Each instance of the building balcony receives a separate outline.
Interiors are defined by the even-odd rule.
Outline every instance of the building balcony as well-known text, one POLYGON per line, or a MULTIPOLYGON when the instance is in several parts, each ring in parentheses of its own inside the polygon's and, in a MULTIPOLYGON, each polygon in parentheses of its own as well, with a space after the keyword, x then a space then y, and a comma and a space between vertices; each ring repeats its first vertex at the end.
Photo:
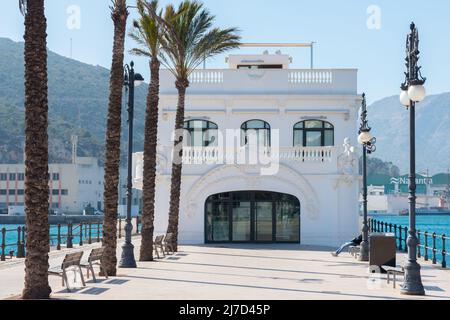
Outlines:
POLYGON ((182 161, 184 165, 215 165, 235 163, 238 164, 264 164, 269 161, 301 163, 308 163, 327 164, 331 163, 336 159, 335 155, 336 151, 335 147, 301 147, 261 148, 257 151, 253 153, 246 147, 241 147, 238 151, 228 152, 220 147, 184 147, 183 152, 182 161))
MULTIPOLYGON (((332 95, 357 95, 357 69, 206 69, 204 70, 196 70, 189 76, 190 86, 188 89, 188 94, 193 95, 224 95, 273 94, 332 95)), ((176 95, 177 91, 174 84, 176 80, 169 70, 161 70, 160 80, 161 92, 162 95, 176 95)))

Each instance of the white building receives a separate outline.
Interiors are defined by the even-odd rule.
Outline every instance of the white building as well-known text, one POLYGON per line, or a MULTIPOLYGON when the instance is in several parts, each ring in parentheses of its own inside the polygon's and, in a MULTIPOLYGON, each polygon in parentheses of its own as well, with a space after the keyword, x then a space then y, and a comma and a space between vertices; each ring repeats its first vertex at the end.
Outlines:
MULTIPOLYGON (((186 101, 182 186, 180 204, 179 243, 190 244, 229 242, 286 242, 335 246, 353 237, 359 233, 358 216, 358 194, 360 178, 358 174, 358 157, 352 145, 356 145, 358 112, 362 98, 357 92, 357 69, 314 69, 298 70, 290 69, 291 57, 282 54, 233 55, 228 58, 229 69, 197 70, 191 75, 186 101), (260 161, 254 162, 248 151, 258 145, 260 161), (244 164, 234 159, 240 156, 247 160, 244 164), (235 149, 223 147, 233 143, 237 145, 235 149)), ((174 121, 178 96, 174 84, 174 77, 166 70, 162 70, 160 77, 161 94, 160 104, 155 233, 165 233, 168 219, 174 121)), ((142 152, 134 156, 135 187, 142 188, 142 152)))
MULTIPOLYGON (((98 164, 98 159, 90 157, 77 157, 72 163, 54 164, 49 164, 49 189, 50 187, 49 200, 50 208, 62 213, 71 214, 81 214, 84 208, 89 205, 96 209, 101 210, 103 207, 103 190, 104 168, 98 164)), ((0 210, 4 215, 10 207, 17 207, 18 212, 24 210, 19 210, 24 204, 24 191, 25 167, 23 163, 21 164, 0 164, 0 210)), ((119 211, 123 212, 123 208, 126 203, 126 169, 121 168, 120 176, 119 197, 119 211)), ((141 195, 140 191, 133 192, 133 206, 139 206, 141 201, 141 195)))

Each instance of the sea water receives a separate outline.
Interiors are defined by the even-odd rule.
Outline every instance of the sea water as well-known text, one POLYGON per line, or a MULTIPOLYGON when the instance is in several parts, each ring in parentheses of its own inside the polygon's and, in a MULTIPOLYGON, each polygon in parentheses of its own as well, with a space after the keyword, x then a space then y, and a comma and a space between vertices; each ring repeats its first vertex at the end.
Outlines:
MULTIPOLYGON (((14 254, 16 254, 18 238, 18 227, 22 228, 26 225, 20 224, 0 224, 0 230, 4 228, 7 230, 5 240, 5 244, 7 245, 5 249, 5 255, 8 255, 10 251, 14 251, 14 254)), ((50 225, 50 246, 55 249, 57 244, 57 239, 58 229, 57 225, 50 225)), ((74 224, 72 228, 73 232, 72 241, 74 245, 79 243, 80 239, 80 232, 78 224, 74 224)), ((67 237, 68 229, 67 225, 61 225, 60 232, 61 241, 61 245, 65 245, 67 241, 67 237)), ((95 242, 97 238, 97 225, 93 223, 91 233, 92 241, 95 242)), ((83 233, 82 237, 84 243, 87 241, 89 237, 87 225, 83 225, 83 233)), ((100 236, 102 233, 102 227, 100 224, 100 236)), ((0 246, 2 241, 1 238, 1 232, 0 235, 0 246)), ((20 236, 22 241, 22 231, 20 236)))

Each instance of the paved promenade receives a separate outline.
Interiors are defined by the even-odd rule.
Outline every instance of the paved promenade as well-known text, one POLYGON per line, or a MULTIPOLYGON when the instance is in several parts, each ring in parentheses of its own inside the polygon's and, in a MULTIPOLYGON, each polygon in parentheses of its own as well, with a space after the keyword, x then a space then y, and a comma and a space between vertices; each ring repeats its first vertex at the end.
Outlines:
MULTIPOLYGON (((423 278, 427 293, 427 297, 407 297, 400 294, 399 286, 396 290, 386 283, 385 275, 372 277, 367 273, 367 264, 359 262, 346 253, 337 258, 330 256, 330 249, 295 245, 232 245, 228 246, 182 246, 180 252, 155 262, 138 263, 138 269, 119 269, 118 276, 98 283, 88 282, 86 288, 69 293, 62 287, 60 277, 50 276, 53 291, 52 299, 187 299, 191 300, 200 299, 263 299, 323 299, 355 300, 362 299, 450 299, 450 270, 444 270, 421 261, 423 278)), ((9 262, 0 266, 0 298, 14 298, 21 292, 23 284, 23 262, 9 262)), ((50 265, 54 266, 60 263, 64 252, 52 252, 50 265)), ((84 247, 86 257, 90 248, 100 246, 96 244, 89 247, 84 247)), ((136 244, 136 254, 138 254, 139 237, 133 239, 136 244)), ((398 264, 405 258, 405 254, 398 254, 398 264)))

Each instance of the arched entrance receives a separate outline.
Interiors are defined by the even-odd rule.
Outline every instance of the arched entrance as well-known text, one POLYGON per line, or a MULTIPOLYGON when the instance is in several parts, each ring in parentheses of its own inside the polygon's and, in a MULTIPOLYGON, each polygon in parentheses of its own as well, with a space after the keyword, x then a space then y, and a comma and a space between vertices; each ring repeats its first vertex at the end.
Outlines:
POLYGON ((243 243, 247 242, 268 243, 300 243, 300 201, 292 195, 274 192, 262 191, 237 191, 217 194, 208 197, 205 203, 205 243, 223 243, 230 242, 243 243))

